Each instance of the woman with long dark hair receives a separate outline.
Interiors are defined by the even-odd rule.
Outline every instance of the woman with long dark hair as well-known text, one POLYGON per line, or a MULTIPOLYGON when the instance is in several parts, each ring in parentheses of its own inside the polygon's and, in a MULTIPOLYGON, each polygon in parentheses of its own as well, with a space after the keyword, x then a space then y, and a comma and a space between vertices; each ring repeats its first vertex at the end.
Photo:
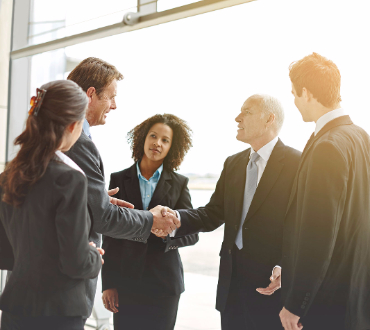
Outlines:
POLYGON ((84 279, 97 277, 102 264, 100 252, 88 243, 88 236, 91 225, 87 208, 87 180, 81 169, 64 154, 75 142, 81 133, 83 120, 88 102, 86 95, 78 85, 71 81, 60 80, 48 83, 37 89, 37 95, 31 99, 31 107, 24 132, 15 139, 15 144, 21 146, 18 154, 6 167, 0 178, 0 260, 0 268, 13 270, 0 298, 0 307, 2 311, 1 330, 35 329, 83 330, 83 317, 87 312, 84 279))
MULTIPOLYGON (((178 248, 195 244, 198 240, 198 234, 191 235, 176 239, 169 236, 161 238, 151 234, 147 242, 133 241, 103 237, 103 249, 107 250, 104 257, 105 263, 102 270, 103 294, 103 301, 107 309, 114 312, 114 326, 116 330, 172 330, 175 325, 180 294, 184 291, 184 273, 178 248)), ((120 187, 116 197, 134 204, 137 209, 150 209, 158 205, 164 205, 174 209, 185 209, 192 208, 191 200, 188 188, 188 178, 174 172, 179 167, 191 145, 190 129, 184 120, 170 114, 152 116, 129 132, 129 138, 135 163, 129 168, 111 175, 110 189, 120 187)))

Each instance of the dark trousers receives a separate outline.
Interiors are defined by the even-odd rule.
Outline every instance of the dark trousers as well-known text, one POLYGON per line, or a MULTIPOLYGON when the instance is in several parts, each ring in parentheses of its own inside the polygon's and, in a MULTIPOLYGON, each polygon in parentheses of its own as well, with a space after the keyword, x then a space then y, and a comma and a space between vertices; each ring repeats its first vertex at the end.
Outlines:
POLYGON ((3 311, 1 317, 1 330, 66 330, 84 330, 84 327, 82 317, 51 316, 30 317, 26 316, 17 316, 3 311))
POLYGON ((175 325, 180 296, 174 296, 158 297, 139 294, 126 294, 119 292, 119 312, 114 314, 114 330, 173 330, 175 325))
POLYGON ((233 252, 233 264, 231 284, 225 310, 221 314, 221 320, 222 330, 282 330, 282 325, 280 321, 279 314, 282 308, 281 297, 280 290, 269 296, 260 295, 255 289, 259 286, 249 283, 244 267, 245 261, 243 252, 234 247, 233 252))

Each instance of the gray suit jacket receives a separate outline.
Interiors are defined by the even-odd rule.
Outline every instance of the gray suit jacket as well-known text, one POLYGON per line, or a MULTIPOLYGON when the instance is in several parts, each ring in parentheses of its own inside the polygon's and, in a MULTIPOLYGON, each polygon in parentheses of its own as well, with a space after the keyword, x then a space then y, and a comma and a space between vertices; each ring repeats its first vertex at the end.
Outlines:
MULTIPOLYGON (((92 229, 90 232, 90 241, 93 241, 99 247, 101 243, 101 234, 118 239, 122 239, 138 241, 145 243, 150 235, 153 222, 152 214, 148 211, 141 211, 133 209, 122 208, 110 203, 105 184, 103 164, 98 150, 93 142, 82 131, 81 135, 73 147, 66 153, 85 173, 88 180, 88 209, 92 223, 92 229)), ((97 278, 86 282, 86 291, 89 308, 89 316, 92 310, 96 288, 97 278)))

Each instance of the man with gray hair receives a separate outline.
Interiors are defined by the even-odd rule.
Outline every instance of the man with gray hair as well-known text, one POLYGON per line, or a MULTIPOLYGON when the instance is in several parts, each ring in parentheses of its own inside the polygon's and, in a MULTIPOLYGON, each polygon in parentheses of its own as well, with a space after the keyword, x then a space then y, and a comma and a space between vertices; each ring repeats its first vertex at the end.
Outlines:
POLYGON ((277 99, 268 95, 253 95, 246 100, 235 120, 238 124, 237 140, 250 144, 251 147, 227 158, 215 191, 207 205, 198 209, 178 210, 182 226, 177 230, 176 237, 193 233, 212 231, 225 223, 224 238, 220 253, 221 257, 216 307, 221 313, 222 330, 267 330, 282 329, 278 313, 282 307, 280 300, 280 267, 275 267, 282 259, 282 249, 283 223, 292 185, 298 166, 301 153, 287 146, 277 137, 282 127, 284 116, 283 108, 277 99))

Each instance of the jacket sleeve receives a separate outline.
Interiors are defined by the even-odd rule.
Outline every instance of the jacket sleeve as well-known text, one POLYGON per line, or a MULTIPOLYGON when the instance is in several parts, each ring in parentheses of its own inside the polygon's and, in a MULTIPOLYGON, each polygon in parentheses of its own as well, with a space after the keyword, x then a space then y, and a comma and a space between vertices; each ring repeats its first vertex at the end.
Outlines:
POLYGON ((12 248, 5 231, 5 229, 3 226, 1 219, 0 220, 0 269, 5 270, 11 270, 13 269, 14 261, 14 257, 12 248))
POLYGON ((215 230, 225 222, 224 211, 224 200, 225 180, 228 158, 224 163, 224 168, 217 183, 215 191, 212 196, 209 203, 205 207, 201 207, 196 209, 182 209, 178 210, 181 218, 181 226, 178 230, 175 237, 179 237, 200 232, 207 232, 215 230))
POLYGON ((84 279, 97 277, 102 264, 100 255, 96 248, 89 245, 88 238, 89 228, 87 206, 87 188, 86 180, 82 174, 76 171, 71 170, 60 175, 55 182, 54 203, 56 210, 56 215, 55 222, 59 247, 59 267, 61 272, 70 277, 84 279))
POLYGON ((85 173, 88 180, 88 204, 90 211, 90 216, 92 217, 93 229, 98 233, 115 238, 132 240, 141 237, 145 242, 150 235, 153 222, 153 215, 148 211, 142 211, 134 209, 123 208, 116 205, 111 204, 105 186, 105 181, 104 176, 100 168, 100 156, 98 151, 92 141, 84 141, 81 137, 67 154, 71 159, 77 163, 85 173))
MULTIPOLYGON (((188 235, 178 238, 176 237, 172 238, 167 236, 165 252, 182 247, 194 245, 199 241, 199 237, 198 233, 194 234, 188 235)), ((191 197, 189 192, 188 185, 189 180, 190 179, 186 178, 183 185, 181 190, 181 194, 175 206, 175 209, 192 209, 191 197)))
MULTIPOLYGON (((305 316, 321 285, 329 266, 336 241, 345 203, 349 170, 347 162, 341 153, 329 140, 317 145, 308 161, 308 171, 302 182, 298 181, 297 200, 297 213, 295 229, 293 233, 295 242, 294 249, 294 271, 287 295, 284 302, 284 307, 292 313, 299 316, 305 316)), ((281 274, 284 276, 284 267, 281 274)))

